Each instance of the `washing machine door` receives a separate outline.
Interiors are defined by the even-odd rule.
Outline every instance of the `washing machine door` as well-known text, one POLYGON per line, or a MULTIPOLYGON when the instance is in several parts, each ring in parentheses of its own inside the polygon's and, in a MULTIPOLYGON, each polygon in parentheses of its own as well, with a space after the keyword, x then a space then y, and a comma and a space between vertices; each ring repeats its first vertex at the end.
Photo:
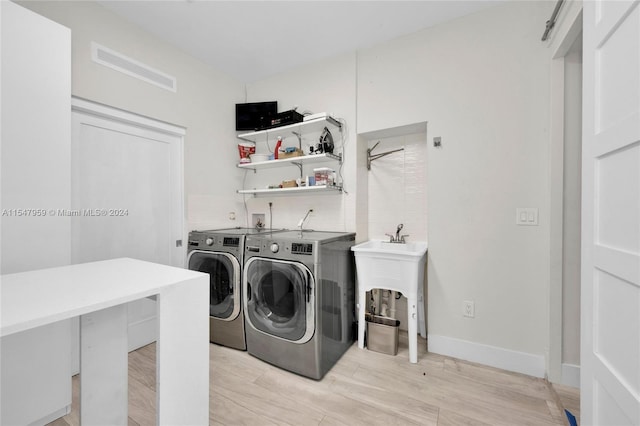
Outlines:
POLYGON ((210 277, 210 316, 221 320, 228 321, 234 320, 239 315, 241 304, 240 290, 241 286, 240 275, 240 264, 236 257, 228 253, 218 252, 211 252, 194 250, 188 255, 188 269, 208 273, 210 277))
POLYGON ((310 270, 301 263, 254 257, 245 262, 243 282, 245 317, 251 327, 263 333, 297 343, 304 343, 311 339, 315 330, 314 320, 315 316, 315 280, 310 270))

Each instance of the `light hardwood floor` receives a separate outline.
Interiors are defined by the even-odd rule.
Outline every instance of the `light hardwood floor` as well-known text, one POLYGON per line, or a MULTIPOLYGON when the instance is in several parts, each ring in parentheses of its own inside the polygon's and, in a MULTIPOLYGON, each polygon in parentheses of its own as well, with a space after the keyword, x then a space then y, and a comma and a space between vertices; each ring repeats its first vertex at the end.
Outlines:
POLYGON ((580 394, 579 389, 559 384, 553 384, 552 387, 556 392, 561 402, 562 406, 573 414, 576 418, 578 424, 580 424, 580 394))
MULTIPOLYGON (((355 343, 320 382, 304 378, 272 366, 243 352, 215 345, 210 345, 210 425, 441 425, 566 425, 566 419, 557 403, 556 391, 544 380, 466 362, 426 352, 426 341, 419 339, 419 364, 409 364, 406 334, 401 334, 399 355, 393 356, 358 349, 355 343)), ((155 425, 155 345, 150 345, 129 354, 129 425, 155 425)), ((51 424, 57 426, 78 425, 77 377, 74 377, 74 400, 72 413, 51 424)))

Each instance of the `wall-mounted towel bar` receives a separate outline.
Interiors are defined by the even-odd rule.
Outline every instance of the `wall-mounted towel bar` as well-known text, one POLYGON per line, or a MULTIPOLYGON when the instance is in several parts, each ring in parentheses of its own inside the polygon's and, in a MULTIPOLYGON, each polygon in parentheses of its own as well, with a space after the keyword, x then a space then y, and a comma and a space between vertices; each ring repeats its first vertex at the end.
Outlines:
POLYGON ((395 152, 402 151, 405 149, 401 148, 382 153, 374 154, 372 156, 372 151, 377 147, 380 142, 379 141, 371 148, 367 149, 367 169, 371 171, 371 163, 375 160, 395 152))

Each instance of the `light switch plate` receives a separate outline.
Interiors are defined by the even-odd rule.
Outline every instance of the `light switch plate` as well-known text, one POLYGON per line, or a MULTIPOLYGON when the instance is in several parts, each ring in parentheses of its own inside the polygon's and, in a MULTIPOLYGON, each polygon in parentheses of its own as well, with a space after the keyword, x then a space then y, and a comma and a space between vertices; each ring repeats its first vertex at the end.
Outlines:
POLYGON ((538 208, 516 208, 516 224, 524 226, 538 226, 538 208))

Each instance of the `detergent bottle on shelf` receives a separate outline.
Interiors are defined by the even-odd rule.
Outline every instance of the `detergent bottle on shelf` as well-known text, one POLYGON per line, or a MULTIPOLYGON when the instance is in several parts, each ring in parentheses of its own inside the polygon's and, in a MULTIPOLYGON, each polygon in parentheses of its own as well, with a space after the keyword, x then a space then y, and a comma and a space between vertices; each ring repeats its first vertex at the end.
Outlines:
POLYGON ((274 160, 277 160, 279 157, 279 151, 282 144, 282 137, 278 136, 276 145, 274 153, 274 160))

